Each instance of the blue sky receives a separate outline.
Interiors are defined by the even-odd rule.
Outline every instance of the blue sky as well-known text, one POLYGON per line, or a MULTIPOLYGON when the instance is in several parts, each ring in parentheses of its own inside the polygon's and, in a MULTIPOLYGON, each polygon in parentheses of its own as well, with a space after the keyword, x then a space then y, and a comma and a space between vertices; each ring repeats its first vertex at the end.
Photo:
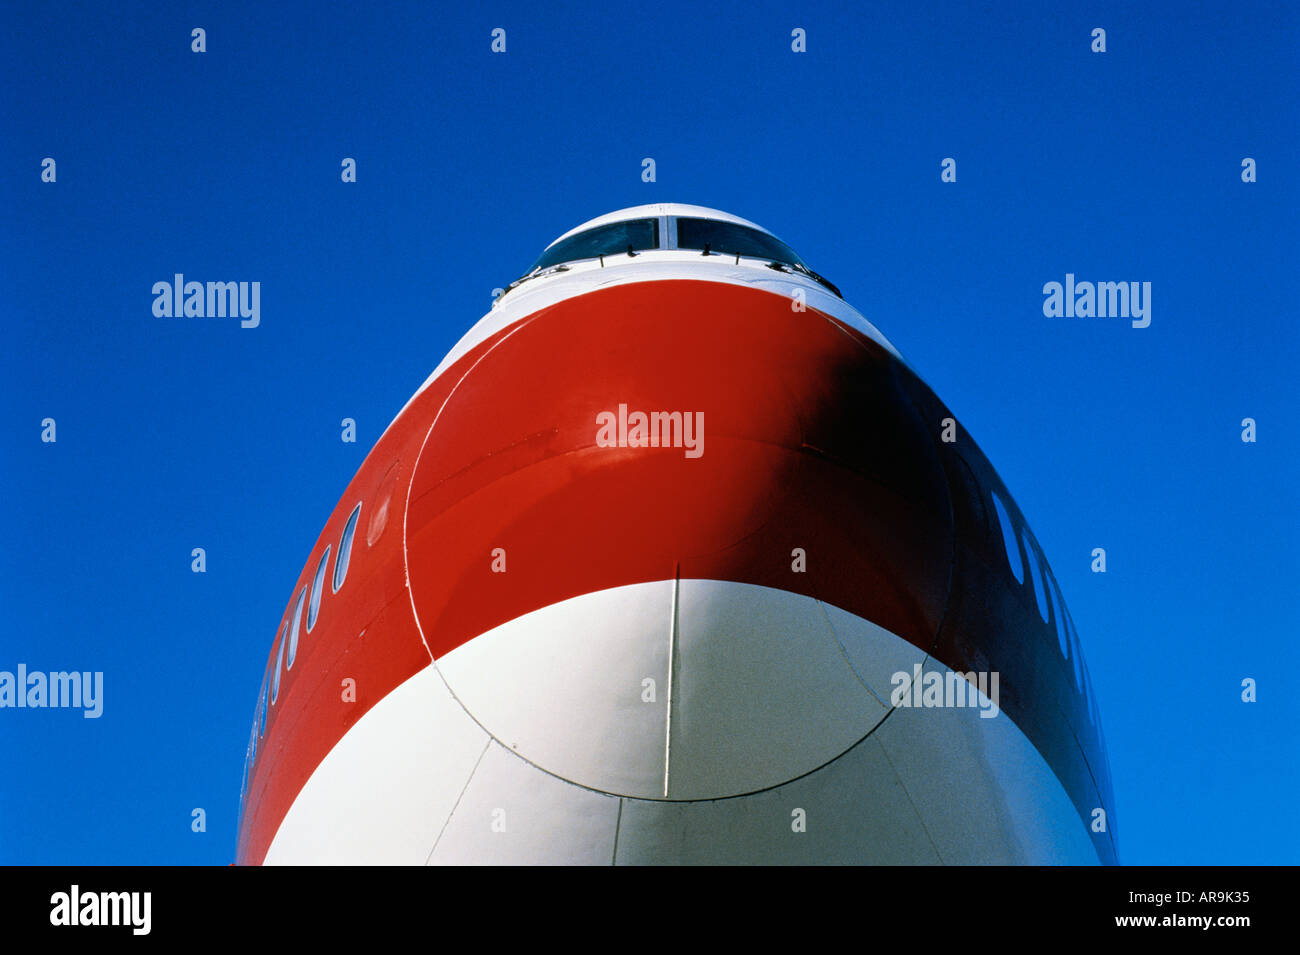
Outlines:
POLYGON ((1300 715, 1289 658, 1297 614, 1297 255, 1297 10, 1290 4, 499 4, 466 11, 432 4, 71 4, 7 7, 0 33, 0 259, 6 342, 0 353, 0 485, 9 506, 0 548, 0 668, 104 670, 104 716, 90 721, 69 710, 0 710, 0 863, 225 863, 232 860, 242 760, 265 656, 308 549, 373 441, 460 335, 553 238, 589 217, 639 202, 684 201, 722 208, 770 227, 876 324, 957 414, 1008 483, 1053 566, 1084 643, 1109 745, 1123 863, 1297 863, 1300 715), (150 287, 173 276, 261 281, 261 324, 154 317, 150 287), (1152 323, 1043 317, 1041 286, 1070 272, 1082 279, 1152 282, 1152 323), (339 441, 341 418, 357 419, 358 443, 339 441), (358 182, 340 182, 341 158, 357 158, 358 182), (190 573, 190 550, 207 549, 207 574, 190 573), (492 28, 507 30, 507 54, 489 52, 492 28), (1108 573, 1089 572, 1095 546, 1107 548, 1108 573), (1240 181, 1242 157, 1258 161, 1258 183, 1240 181), (940 183, 942 158, 957 159, 957 183, 940 183), (1240 702, 1244 677, 1258 680, 1258 703, 1240 702), (1245 416, 1258 420, 1258 443, 1239 440, 1245 416), (189 51, 194 26, 207 29, 207 53, 189 51), (1092 28, 1107 29, 1107 53, 1090 52, 1092 28), (57 420, 57 444, 39 441, 44 417, 57 420), (42 158, 57 160, 57 183, 40 182, 42 158), (807 30, 807 54, 790 51, 793 28, 807 30), (207 832, 191 833, 192 808, 207 810, 207 832), (657 182, 641 182, 642 158, 656 159, 657 182))

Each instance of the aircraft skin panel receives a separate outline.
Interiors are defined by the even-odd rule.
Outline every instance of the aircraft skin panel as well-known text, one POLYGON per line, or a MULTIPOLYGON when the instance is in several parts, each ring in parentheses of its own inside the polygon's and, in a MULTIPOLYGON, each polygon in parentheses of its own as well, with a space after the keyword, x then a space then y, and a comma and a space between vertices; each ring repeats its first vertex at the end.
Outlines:
MULTIPOLYGON (((466 710, 505 747, 561 778, 606 793, 645 798, 698 799, 731 796, 774 786, 813 770, 851 747, 883 719, 888 707, 862 683, 829 628, 818 601, 785 591, 712 580, 673 580, 630 585, 565 600, 519 617, 471 640, 438 661, 438 669, 466 710)), ((904 641, 892 637, 890 659, 906 660, 906 672, 925 655, 904 641)), ((888 676, 883 675, 883 700, 888 701, 888 676)))
POLYGON ((567 780, 607 793, 653 797, 663 795, 669 685, 668 664, 674 581, 654 581, 599 591, 551 604, 501 624, 456 648, 438 661, 437 668, 466 711, 508 749, 567 780))
MULTIPOLYGON (((1027 737, 1004 712, 990 717, 989 699, 981 695, 979 705, 962 707, 897 707, 875 735, 920 817, 944 864, 1055 865, 1096 864, 1101 860, 1088 831, 1089 817, 1081 816, 1058 779, 1027 737)), ((954 671, 928 660, 923 672, 946 677, 954 671)))
POLYGON ((904 788, 899 783, 873 734, 821 769, 780 786, 745 796, 713 801, 679 802, 624 800, 616 861, 619 865, 821 865, 938 865, 942 862, 904 788))
MULTIPOLYGON (((480 649, 473 640, 444 660, 449 671, 494 673, 499 697, 516 700, 514 713, 536 721, 535 739, 573 739, 576 753, 541 753, 507 735, 487 734, 448 689, 440 666, 428 665, 369 711, 322 762, 294 803, 264 860, 268 864, 444 864, 851 863, 1097 864, 1086 826, 1045 761, 1004 712, 989 718, 989 697, 964 708, 897 707, 819 765, 792 764, 780 747, 752 747, 733 722, 689 721, 689 697, 675 697, 670 792, 675 768, 696 792, 689 796, 623 797, 572 780, 574 763, 591 740, 619 740, 629 700, 657 716, 661 732, 666 726, 665 700, 643 701, 639 681, 593 693, 559 719, 551 702, 564 692, 564 680, 529 669, 540 661, 531 652, 520 665, 510 658, 548 633, 585 630, 596 619, 603 630, 588 646, 663 641, 639 625, 646 605, 671 595, 673 580, 581 596, 534 612, 506 626, 480 649), (781 781, 727 798, 739 773, 781 781), (571 719, 582 715, 588 725, 575 735, 571 719)), ((694 626, 700 641, 715 641, 715 655, 685 653, 679 663, 683 684, 694 669, 725 692, 712 699, 705 716, 749 685, 759 703, 766 700, 762 669, 733 656, 737 632, 727 624, 733 611, 751 605, 741 633, 758 652, 801 634, 788 625, 821 613, 816 599, 719 581, 681 581, 683 630, 694 626)), ((853 633, 858 657, 911 673, 924 656, 900 637, 838 611, 840 630, 853 633)), ((791 736, 817 734, 817 713, 789 707, 774 711, 771 720, 791 719, 791 736)), ((573 675, 568 690, 584 689, 570 657, 561 653, 557 666, 573 675)), ((657 751, 644 754, 660 773, 663 766, 663 737, 657 751)), ((836 661, 813 654, 818 669, 835 670, 836 661)), ((748 741, 757 743, 771 728, 759 723, 748 741)), ((925 662, 923 671, 948 675, 948 668, 925 662)))
POLYGON ((430 865, 609 865, 614 857, 620 799, 573 785, 536 768, 493 741, 427 859, 430 865))
MULTIPOLYGON (((667 795, 669 799, 700 800, 739 795, 783 784, 836 758, 873 730, 885 717, 889 708, 862 681, 845 657, 816 599, 787 591, 719 580, 682 580, 680 591, 674 670, 667 795)), ((918 663, 924 654, 913 647, 913 654, 918 663)))
POLYGON ((342 737, 311 775, 276 832, 263 864, 367 865, 371 864, 422 865, 486 749, 490 738, 460 707, 432 666, 427 665, 373 707, 342 737))

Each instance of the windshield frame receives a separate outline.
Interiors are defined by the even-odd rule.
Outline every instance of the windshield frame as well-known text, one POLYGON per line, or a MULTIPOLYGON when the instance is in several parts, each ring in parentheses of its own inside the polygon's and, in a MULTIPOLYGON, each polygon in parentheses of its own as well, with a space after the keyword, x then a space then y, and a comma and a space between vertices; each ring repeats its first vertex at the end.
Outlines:
POLYGON ((746 223, 695 215, 664 214, 657 216, 641 216, 604 223, 565 236, 548 246, 525 274, 507 286, 497 300, 528 280, 569 270, 570 264, 600 259, 603 267, 606 257, 635 256, 647 251, 674 251, 724 257, 735 256, 737 263, 742 258, 764 262, 768 267, 783 272, 794 272, 807 276, 842 299, 843 295, 837 287, 807 266, 788 244, 765 230, 746 223), (739 241, 724 240, 721 248, 713 248, 711 243, 693 247, 679 245, 679 226, 683 221, 707 224, 724 233, 730 230, 739 241), (594 233, 614 234, 617 229, 651 222, 650 245, 643 238, 633 240, 626 248, 621 237, 618 245, 610 245, 607 251, 600 251, 600 245, 591 245, 594 233), (570 257, 565 249, 592 253, 570 257), (753 244, 746 250, 743 240, 748 240, 753 244), (725 247, 733 244, 743 251, 725 247))

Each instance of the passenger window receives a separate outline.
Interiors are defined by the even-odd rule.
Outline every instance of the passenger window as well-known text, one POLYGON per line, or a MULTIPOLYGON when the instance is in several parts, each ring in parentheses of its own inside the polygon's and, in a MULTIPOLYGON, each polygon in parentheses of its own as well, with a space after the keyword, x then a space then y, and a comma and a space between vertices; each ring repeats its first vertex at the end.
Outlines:
POLYGON ((296 657, 303 607, 307 592, 305 586, 300 593, 295 604, 292 619, 290 624, 288 653, 286 671, 291 669, 296 657))
POLYGON ((310 633, 318 616, 325 576, 327 570, 329 557, 332 549, 328 546, 321 558, 313 581, 310 604, 308 609, 307 632, 310 633))
POLYGON ((259 722, 258 734, 259 738, 264 736, 266 727, 267 695, 267 690, 265 678, 260 695, 258 724, 259 722))
POLYGON ((1078 639, 1078 635, 1072 620, 1070 620, 1070 634, 1072 646, 1073 658, 1073 664, 1076 687, 1081 694, 1083 689, 1081 658, 1078 639))
POLYGON ((1055 628, 1061 653, 1063 659, 1069 659, 1068 642, 1068 635, 1065 620, 1065 613, 1063 599, 1056 581, 1051 580, 1051 590, 1054 601, 1055 628))
POLYGON ((272 705, 277 701, 284 654, 285 635, 288 628, 287 620, 282 626, 277 642, 276 660, 272 678, 270 701, 272 705))
POLYGON ((352 512, 347 522, 340 538, 338 554, 335 563, 332 590, 337 593, 345 580, 348 569, 354 534, 358 523, 361 506, 359 502, 352 512))
POLYGON ((1042 567, 1042 556, 1036 544, 1023 528, 1022 537, 1033 583, 1033 588, 1041 619, 1047 624, 1049 619, 1048 600, 1044 580, 1044 571, 1042 567))
POLYGON ((993 492, 992 497, 1004 544, 1004 552, 1011 570, 1018 583, 1023 584, 1024 580, 1024 571, 1021 561, 1019 546, 1014 535, 1010 519, 1004 505, 997 493, 993 492))

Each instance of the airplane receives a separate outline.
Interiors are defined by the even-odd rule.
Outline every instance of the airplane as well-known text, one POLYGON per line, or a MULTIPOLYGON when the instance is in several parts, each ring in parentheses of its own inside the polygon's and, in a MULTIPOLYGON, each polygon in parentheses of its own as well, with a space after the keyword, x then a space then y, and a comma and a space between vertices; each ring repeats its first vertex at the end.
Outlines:
POLYGON ((1012 496, 974 440, 883 334, 770 230, 714 208, 664 202, 622 209, 583 223, 550 243, 528 272, 505 288, 388 425, 341 497, 296 581, 269 653, 245 757, 236 864, 1116 864, 1112 789, 1099 712, 1077 632, 1043 552, 1012 496))

